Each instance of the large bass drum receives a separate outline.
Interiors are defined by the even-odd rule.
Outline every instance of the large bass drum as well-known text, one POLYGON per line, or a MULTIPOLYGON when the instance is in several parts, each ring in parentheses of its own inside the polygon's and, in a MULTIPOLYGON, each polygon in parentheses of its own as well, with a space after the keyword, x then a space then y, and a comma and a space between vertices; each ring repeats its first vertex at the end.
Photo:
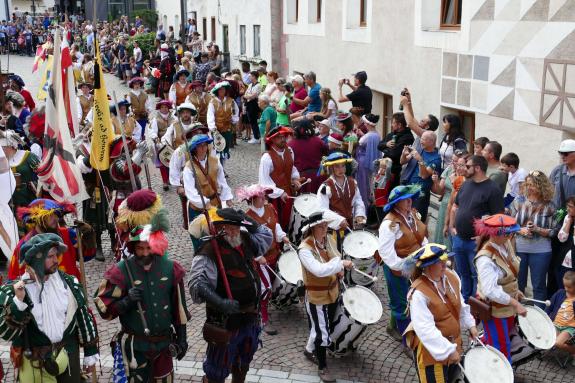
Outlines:
POLYGON ((463 363, 465 371, 465 376, 469 383, 483 383, 487 382, 508 383, 513 383, 514 379, 513 368, 505 356, 500 351, 488 345, 486 346, 477 346, 468 350, 463 357, 463 363))
POLYGON ((158 152, 158 159, 162 165, 169 168, 169 164, 173 153, 175 151, 169 145, 165 145, 159 149, 158 152))
POLYGON ((307 218, 313 213, 321 210, 316 194, 303 194, 295 198, 289 225, 289 235, 290 241, 296 245, 300 243, 303 234, 301 230, 307 218))
MULTIPOLYGON (((367 231, 361 230, 350 232, 343 240, 342 248, 344 257, 352 260, 357 269, 370 275, 375 275, 377 268, 377 263, 373 257, 379 246, 378 238, 373 234, 367 231)), ((353 270, 345 272, 349 284, 367 287, 373 286, 374 280, 353 270)))
POLYGON ((277 262, 278 274, 281 279, 277 278, 274 281, 272 285, 272 295, 271 302, 277 309, 284 309, 295 304, 299 303, 299 298, 297 294, 297 285, 299 281, 303 281, 303 273, 301 264, 298 255, 295 251, 291 250, 281 254, 277 262))

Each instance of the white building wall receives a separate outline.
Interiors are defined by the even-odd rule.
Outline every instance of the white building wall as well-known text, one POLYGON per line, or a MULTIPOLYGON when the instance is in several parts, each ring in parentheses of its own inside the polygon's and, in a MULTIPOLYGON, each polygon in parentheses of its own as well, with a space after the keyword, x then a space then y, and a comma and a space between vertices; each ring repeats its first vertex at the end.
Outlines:
POLYGON ((196 12, 198 31, 207 42, 211 41, 211 18, 216 17, 216 43, 223 52, 223 25, 228 25, 230 64, 232 69, 240 67, 240 61, 249 61, 256 65, 261 59, 268 61, 268 70, 277 70, 272 63, 272 49, 271 38, 272 34, 271 11, 270 0, 222 0, 218 1, 208 0, 188 0, 188 12, 196 12), (246 55, 240 55, 240 25, 246 25, 246 55), (254 55, 254 25, 260 25, 260 52, 258 56, 254 55), (207 18, 207 36, 203 36, 203 18, 207 18))
POLYGON ((179 33, 181 22, 181 8, 179 0, 156 0, 155 2, 158 13, 158 23, 162 24, 165 32, 167 33, 170 25, 174 28, 176 39, 179 37, 179 33))
MULTIPOLYGON (((32 2, 29 0, 12 0, 8 3, 11 3, 10 8, 10 16, 14 11, 15 7, 18 7, 18 10, 24 12, 28 12, 32 13, 32 8, 31 10, 32 2)), ((35 1, 36 9, 36 13, 39 15, 47 10, 51 10, 54 6, 55 2, 54 0, 38 0, 35 1)), ((0 15, 3 15, 4 1, 0 1, 0 8, 2 8, 2 12, 0 12, 0 15)))

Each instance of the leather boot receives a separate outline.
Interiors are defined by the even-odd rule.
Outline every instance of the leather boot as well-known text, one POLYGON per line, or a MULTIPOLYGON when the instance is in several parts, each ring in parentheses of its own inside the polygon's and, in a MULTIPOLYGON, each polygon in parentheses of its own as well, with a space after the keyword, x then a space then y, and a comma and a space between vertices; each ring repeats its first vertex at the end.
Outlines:
POLYGON ((210 380, 205 374, 202 379, 202 383, 223 383, 226 381, 224 380, 210 380))
POLYGON ((231 383, 244 383, 245 381, 246 376, 249 369, 249 365, 248 368, 246 368, 232 367, 232 379, 231 383))
POLYGON ((101 240, 101 232, 96 232, 96 250, 95 259, 98 261, 103 262, 105 261, 105 257, 103 253, 102 245, 101 240))

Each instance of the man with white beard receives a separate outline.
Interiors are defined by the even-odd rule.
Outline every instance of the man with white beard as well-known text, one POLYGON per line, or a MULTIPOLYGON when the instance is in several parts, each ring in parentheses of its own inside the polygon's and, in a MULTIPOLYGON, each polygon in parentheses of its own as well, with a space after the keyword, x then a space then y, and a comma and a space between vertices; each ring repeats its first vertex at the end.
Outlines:
POLYGON ((230 208, 223 209, 210 209, 209 214, 216 230, 223 238, 205 242, 193 258, 189 286, 191 296, 195 303, 206 303, 206 322, 203 328, 203 335, 208 344, 203 369, 205 374, 203 383, 224 382, 231 371, 233 382, 244 382, 251 361, 258 347, 261 330, 260 319, 260 281, 254 259, 264 255, 270 247, 273 236, 271 231, 264 225, 260 225, 241 211, 230 208), (217 267, 220 257, 225 274, 217 267), (219 255, 215 250, 214 245, 219 247, 219 255), (229 284, 231 296, 226 293, 229 284))

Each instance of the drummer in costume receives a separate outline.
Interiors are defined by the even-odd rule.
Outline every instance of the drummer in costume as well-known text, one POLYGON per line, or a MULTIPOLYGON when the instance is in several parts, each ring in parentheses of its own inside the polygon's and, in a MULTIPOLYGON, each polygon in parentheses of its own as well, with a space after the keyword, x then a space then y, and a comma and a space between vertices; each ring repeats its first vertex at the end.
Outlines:
POLYGON ((526 315, 526 310, 520 302, 523 296, 518 287, 517 277, 519 269, 520 260, 516 255, 511 239, 516 232, 520 231, 520 227, 517 223, 515 218, 502 214, 498 214, 474 221, 475 234, 481 237, 478 252, 474 260, 478 276, 478 296, 491 306, 491 319, 482 322, 485 331, 484 342, 496 348, 507 357, 512 364, 512 354, 517 348, 512 342, 512 338, 519 340, 517 334, 516 315, 526 315))
POLYGON ((462 343, 461 334, 462 330, 469 330, 470 339, 475 340, 478 335, 474 319, 470 312, 470 308, 465 302, 460 291, 460 281, 456 273, 447 268, 448 254, 444 245, 430 243, 411 254, 402 267, 405 276, 413 280, 408 297, 412 323, 406 335, 408 344, 414 351, 419 382, 425 383, 448 383, 460 373, 457 363, 461 361, 462 351, 462 343))
POLYGON ((91 93, 92 88, 92 84, 86 82, 82 82, 77 86, 81 93, 76 97, 77 111, 78 121, 81 126, 85 126, 87 122, 87 117, 92 109, 94 103, 94 99, 91 93))
POLYGON ((300 175, 294 164, 294 154, 292 149, 287 146, 287 136, 292 135, 293 131, 287 127, 278 126, 269 131, 265 138, 269 149, 261 157, 259 168, 259 184, 270 187, 274 190, 268 197, 271 201, 278 214, 280 224, 283 230, 287 232, 288 228, 293 204, 293 200, 290 197, 294 196, 294 191, 301 187, 300 181, 300 175))
POLYGON ((10 356, 17 374, 17 381, 24 383, 76 383, 82 381, 81 375, 80 346, 84 354, 83 363, 84 369, 93 370, 100 357, 98 351, 98 334, 95 321, 89 310, 84 291, 77 278, 58 269, 58 257, 68 252, 68 247, 57 234, 50 233, 36 234, 21 248, 20 261, 27 267, 22 279, 34 281, 28 284, 20 281, 13 285, 3 285, 0 289, 0 301, 2 305, 0 312, 0 336, 11 344, 10 356))
POLYGON ((391 312, 390 321, 386 330, 389 335, 398 340, 402 340, 402 335, 409 324, 410 320, 407 308, 407 295, 410 284, 408 279, 402 275, 402 268, 405 258, 418 249, 427 244, 427 229, 425 225, 420 219, 420 215, 412 206, 413 200, 419 197, 420 187, 416 185, 402 185, 394 188, 390 194, 388 202, 384 207, 385 217, 379 229, 379 245, 378 254, 381 259, 389 298, 389 304, 391 312))
POLYGON ((142 127, 141 135, 138 140, 143 140, 145 135, 145 129, 148 123, 148 115, 153 108, 151 99, 149 98, 147 93, 143 89, 145 83, 145 79, 141 77, 134 77, 129 82, 129 86, 131 89, 128 95, 130 104, 131 104, 133 116, 138 124, 142 127))
MULTIPOLYGON (((188 212, 189 222, 202 213, 204 202, 209 210, 210 207, 220 208, 230 206, 233 198, 232 192, 227 183, 222 164, 213 156, 209 155, 209 146, 213 141, 210 137, 204 134, 196 134, 188 143, 188 149, 190 156, 183 171, 183 183, 188 203, 188 212)), ((199 236, 191 235, 192 242, 195 250, 198 250, 201 244, 199 236)))
MULTIPOLYGON (((156 152, 159 156, 161 150, 167 145, 165 144, 160 144, 159 138, 164 136, 169 126, 176 122, 176 118, 172 115, 171 111, 172 105, 170 101, 166 100, 161 100, 156 105, 156 110, 155 117, 151 120, 149 130, 146 134, 153 141, 156 146, 156 152)), ((157 167, 159 168, 163 183, 164 190, 168 190, 169 173, 169 169, 161 162, 159 158, 155 158, 154 161, 157 167)))
POLYGON ((208 106, 207 115, 207 124, 209 129, 212 134, 217 131, 225 138, 226 146, 221 155, 222 160, 224 161, 230 158, 229 150, 232 143, 233 127, 239 122, 239 109, 234 99, 226 95, 231 87, 228 81, 221 81, 214 86, 211 91, 212 96, 208 106))
POLYGON ((242 187, 237 190, 237 198, 248 202, 249 206, 246 214, 255 220, 258 224, 267 226, 273 232, 273 240, 269 250, 264 256, 255 259, 260 265, 259 272, 262 283, 262 289, 268 290, 262 296, 261 302, 262 322, 264 331, 269 335, 275 335, 279 332, 269 324, 268 306, 272 283, 274 278, 273 274, 269 273, 266 265, 272 269, 276 269, 277 261, 282 251, 281 246, 282 243, 289 244, 289 238, 279 225, 277 213, 272 205, 267 202, 267 194, 271 193, 273 189, 257 184, 246 187, 242 187))
POLYGON ((116 135, 122 135, 122 128, 126 138, 130 138, 135 140, 136 142, 140 142, 142 135, 143 127, 129 114, 130 102, 126 100, 121 100, 115 108, 114 116, 112 116, 112 124, 116 135))
POLYGON ((176 107, 185 102, 187 98, 191 91, 191 87, 187 80, 187 78, 190 74, 188 70, 184 69, 180 69, 174 76, 175 82, 171 85, 168 98, 176 107))
POLYGON ((324 382, 334 382, 337 380, 327 371, 326 352, 331 342, 330 333, 338 302, 339 292, 339 283, 338 278, 342 277, 344 268, 351 269, 354 264, 349 260, 342 260, 334 245, 330 243, 327 235, 330 218, 323 212, 316 212, 309 216, 306 224, 303 228, 303 239, 299 247, 298 255, 302 264, 303 278, 306 292, 305 299, 305 304, 310 326, 310 335, 304 351, 304 355, 318 365, 318 372, 320 379, 324 382))
MULTIPOLYGON (((320 187, 317 193, 318 200, 321 208, 333 211, 346 218, 342 223, 340 228, 344 230, 348 228, 352 229, 357 225, 364 225, 366 221, 365 207, 358 188, 357 183, 353 177, 347 175, 348 171, 348 165, 354 160, 346 153, 333 153, 322 159, 320 172, 329 174, 329 177, 320 187)), ((338 249, 341 249, 341 244, 345 235, 345 231, 337 231, 336 234, 338 241, 338 249)))
POLYGON ((161 138, 161 143, 168 145, 174 150, 184 143, 184 131, 194 124, 196 119, 197 113, 195 106, 189 103, 183 103, 177 107, 177 119, 167 129, 165 133, 161 138))
POLYGON ((196 80, 191 83, 190 86, 192 91, 186 98, 185 102, 193 104, 198 112, 198 121, 207 127, 207 116, 208 106, 211 100, 210 94, 204 91, 204 83, 196 80))
POLYGON ((179 263, 170 259, 167 253, 168 244, 165 232, 170 228, 166 210, 156 215, 148 225, 135 227, 131 232, 127 246, 129 252, 132 256, 112 265, 106 272, 96 294, 95 303, 98 310, 103 319, 108 320, 119 318, 121 330, 114 340, 122 350, 128 381, 135 382, 170 383, 174 381, 173 356, 180 360, 185 356, 188 348, 186 330, 186 325, 190 317, 186 304, 184 280, 185 271, 179 263), (150 333, 145 333, 143 323, 137 308, 137 303, 141 304, 150 333), (134 279, 132 284, 127 270, 129 267, 134 279))
MULTIPOLYGON (((75 205, 70 205, 60 204, 55 201, 48 199, 38 199, 31 202, 29 206, 25 207, 20 207, 17 212, 18 218, 25 223, 28 229, 27 234, 23 236, 15 247, 7 272, 8 279, 13 280, 17 279, 25 273, 25 265, 21 263, 23 260, 21 250, 29 240, 38 234, 45 233, 53 233, 58 235, 67 247, 66 251, 59 256, 59 269, 64 272, 80 279, 80 272, 76 264, 79 255, 77 251, 77 232, 75 228, 61 227, 60 222, 65 214, 75 212, 75 205)), ((92 229, 89 225, 82 223, 80 229, 83 240, 82 244, 83 246, 82 251, 85 261, 89 261, 94 256, 96 247, 95 239, 92 229)))
POLYGON ((204 376, 202 383, 223 383, 231 371, 232 382, 243 383, 249 370, 249 366, 258 347, 261 329, 259 315, 260 283, 255 259, 264 255, 268 250, 272 241, 272 233, 267 227, 258 224, 242 212, 230 208, 210 210, 210 216, 217 232, 223 231, 224 236, 216 241, 205 242, 193 258, 189 283, 190 293, 194 303, 206 303, 206 322, 204 326, 204 339, 208 342, 205 360, 203 364, 204 376), (213 244, 218 245, 225 274, 217 266, 218 259, 213 244), (226 293, 225 280, 230 284, 231 300, 226 293))

